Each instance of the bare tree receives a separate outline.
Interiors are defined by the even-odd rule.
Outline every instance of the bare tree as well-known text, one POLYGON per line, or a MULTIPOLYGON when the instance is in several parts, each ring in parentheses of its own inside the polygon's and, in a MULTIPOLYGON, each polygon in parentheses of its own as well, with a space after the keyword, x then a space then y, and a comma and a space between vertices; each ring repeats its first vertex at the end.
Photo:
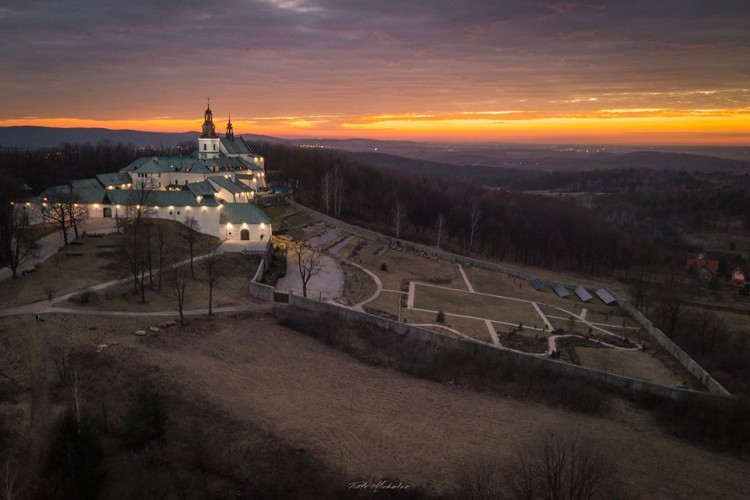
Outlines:
POLYGON ((42 218, 45 223, 51 224, 57 228, 62 233, 64 244, 67 245, 69 241, 68 234, 74 223, 70 220, 70 212, 67 205, 67 199, 70 197, 62 192, 57 194, 51 195, 43 200, 41 208, 42 218))
POLYGON ((125 252, 128 257, 129 271, 134 281, 134 294, 140 289, 142 303, 145 303, 145 278, 146 270, 151 267, 149 260, 151 255, 147 247, 147 241, 151 239, 145 234, 148 230, 145 223, 145 218, 151 215, 151 210, 148 205, 153 188, 153 181, 149 182, 144 181, 135 184, 134 188, 128 194, 128 202, 123 223, 128 237, 124 239, 125 252))
POLYGON ((82 415, 81 410, 81 404, 79 383, 77 373, 74 369, 71 373, 70 380, 72 395, 72 412, 78 426, 80 427, 82 415))
POLYGON ((80 238, 79 226, 87 217, 86 205, 78 202, 78 198, 72 195, 64 201, 64 207, 68 214, 68 217, 76 238, 80 238))
POLYGON ((436 246, 439 251, 441 243, 443 237, 446 232, 446 218, 443 212, 439 213, 435 223, 436 239, 436 246))
POLYGON ((463 465, 461 468, 462 471, 458 481, 458 491, 456 497, 468 500, 497 500, 508 496, 507 486, 503 480, 501 472, 498 466, 494 462, 477 460, 463 465))
POLYGON ((19 476, 19 470, 18 466, 13 459, 9 458, 3 461, 4 462, 0 471, 0 500, 17 500, 21 498, 21 482, 19 476))
POLYGON ((480 223, 481 221, 482 212, 475 202, 471 205, 470 218, 470 234, 468 250, 471 251, 473 246, 474 241, 476 237, 479 234, 481 227, 480 223))
POLYGON ((61 383, 69 380, 70 374, 70 363, 71 349, 68 343, 60 337, 55 337, 50 340, 49 346, 50 356, 52 359, 59 377, 61 383))
POLYGON ((177 304, 179 313, 181 326, 184 326, 184 308, 187 288, 185 287, 188 280, 188 273, 185 265, 176 265, 170 268, 167 274, 167 281, 177 304))
POLYGON ((556 500, 560 499, 603 500, 620 498, 625 495, 617 479, 614 463, 598 449, 593 442, 574 436, 569 436, 558 433, 546 432, 537 441, 526 445, 519 449, 516 463, 511 466, 508 472, 509 486, 517 499, 535 499, 556 500))
POLYGON ((328 170, 321 176, 320 186, 320 190, 321 200, 325 209, 325 213, 328 214, 330 213, 330 209, 333 187, 333 180, 332 176, 328 170))
POLYGON ((333 202, 334 214, 337 218, 340 216, 343 197, 344 195, 344 190, 345 186, 343 176, 341 173, 338 164, 335 168, 332 184, 333 192, 333 202))
POLYGON ((674 336, 684 308, 684 302, 680 293, 680 288, 678 284, 674 283, 674 280, 670 279, 665 288, 660 292, 656 300, 655 312, 655 316, 660 326, 671 339, 674 336))
POLYGON ((213 290, 215 286, 219 281, 223 273, 223 269, 221 265, 220 254, 218 251, 218 247, 207 241, 206 243, 205 256, 201 262, 202 268, 206 273, 209 290, 208 315, 211 316, 212 314, 213 290))
POLYGON ((162 287, 162 278, 166 263, 172 251, 172 245, 167 224, 162 221, 155 221, 156 233, 156 239, 155 244, 156 256, 158 261, 157 288, 160 292, 162 287))
POLYGON ((323 255, 320 249, 312 246, 306 239, 305 241, 292 243, 292 248, 296 253, 297 261, 303 287, 303 296, 307 298, 307 285, 311 278, 320 273, 322 266, 322 259, 323 255))
POLYGON ((195 246, 201 227, 197 220, 193 216, 188 216, 185 220, 184 225, 185 229, 183 235, 184 240, 188 246, 190 258, 190 272, 191 278, 195 279, 194 270, 194 252, 195 246))
POLYGON ((396 238, 400 238, 400 234, 402 230, 405 220, 405 209, 404 204, 399 201, 397 201, 394 206, 393 213, 393 231, 396 238))
POLYGON ((25 259, 31 256, 38 247, 38 244, 32 238, 29 230, 30 222, 34 216, 35 207, 17 203, 11 203, 10 218, 8 222, 7 235, 10 239, 10 245, 9 254, 5 259, 11 269, 13 279, 16 279, 19 266, 25 259))
POLYGON ((145 259, 146 265, 148 269, 149 282, 149 286, 153 291, 153 266, 154 240, 154 233, 153 228, 154 224, 151 220, 144 224, 144 232, 145 254, 146 252, 145 259))
POLYGON ((146 302, 145 297, 145 290, 147 285, 146 276, 149 266, 148 261, 149 253, 146 248, 147 243, 146 232, 146 226, 143 222, 128 224, 126 231, 126 235, 121 241, 121 245, 122 251, 125 256, 123 263, 127 265, 128 273, 132 277, 134 285, 133 293, 136 294, 140 292, 142 304, 146 302))

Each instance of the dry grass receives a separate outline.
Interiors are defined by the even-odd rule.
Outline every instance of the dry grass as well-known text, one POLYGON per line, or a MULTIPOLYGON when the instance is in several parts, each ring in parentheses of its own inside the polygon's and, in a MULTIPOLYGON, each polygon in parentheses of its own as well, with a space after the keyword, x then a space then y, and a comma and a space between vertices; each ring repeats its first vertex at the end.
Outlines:
POLYGON ((369 242, 360 252, 357 262, 376 274, 381 280, 385 289, 399 290, 403 281, 438 281, 452 287, 465 289, 465 285, 457 270, 451 263, 441 260, 434 260, 404 252, 387 249, 383 254, 376 257, 372 254, 386 244, 380 242, 369 242), (380 267, 382 263, 386 264, 388 271, 381 271, 380 267))
POLYGON ((521 322, 527 326, 543 327, 543 322, 530 303, 510 300, 485 295, 473 294, 468 292, 456 291, 418 284, 415 287, 415 294, 414 307, 418 308, 438 311, 442 310, 447 313, 463 315, 517 324, 521 322))
POLYGON ((112 234, 99 238, 84 238, 77 240, 82 245, 68 245, 44 262, 39 264, 35 272, 14 280, 10 279, 0 282, 0 297, 2 297, 2 307, 6 307, 46 300, 50 294, 55 296, 82 289, 100 282, 122 277, 124 272, 112 269, 117 267, 117 247, 123 235, 112 234), (67 253, 84 254, 81 256, 68 256, 67 253), (112 248, 100 248, 110 244, 112 248))
MULTIPOLYGON (((446 313, 444 325, 458 331, 467 336, 486 343, 492 344, 492 339, 484 321, 458 317, 446 313)), ((408 323, 417 324, 436 324, 436 314, 427 312, 404 309, 402 312, 403 320, 408 323)), ((445 329, 435 328, 434 331, 444 334, 455 336, 445 329)))
MULTIPOLYGON (((368 303, 364 306, 370 310, 382 311, 391 317, 397 317, 398 313, 399 293, 387 291, 383 290, 377 298, 368 303)), ((407 312, 405 305, 402 309, 402 315, 407 312)))
POLYGON ((290 206, 286 204, 282 204, 278 205, 270 205, 262 207, 262 211, 270 218, 271 218, 273 227, 281 227, 282 220, 285 216, 294 212, 294 209, 290 206))
MULTIPOLYGON (((126 283, 97 292, 88 303, 81 304, 74 299, 64 307, 81 307, 87 309, 118 311, 149 312, 177 310, 177 302, 167 281, 163 279, 161 292, 157 288, 158 276, 154 276, 154 289, 146 289, 146 304, 141 303, 140 292, 134 293, 133 283, 126 283)), ((246 304, 249 299, 248 288, 257 267, 240 254, 223 254, 218 259, 223 270, 213 291, 213 307, 237 306, 246 304)), ((206 274, 200 262, 196 261, 194 265, 196 280, 189 279, 186 286, 185 310, 207 308, 209 291, 206 274)))
MULTIPOLYGON (((122 345, 101 352, 102 359, 121 356, 126 352, 155 369, 153 376, 168 379, 182 388, 184 398, 205 399, 238 421, 256 422, 264 430, 283 437, 290 446, 304 448, 350 480, 397 477, 411 484, 427 484, 432 491, 449 492, 461 470, 460 464, 477 459, 495 460, 502 465, 514 460, 515 448, 548 428, 575 430, 599 443, 618 463, 621 477, 635 498, 740 498, 750 496, 750 486, 745 479, 750 470, 747 462, 700 449, 663 435, 641 412, 619 401, 618 420, 587 416, 412 378, 390 370, 367 366, 314 340, 277 326, 274 319, 265 315, 216 318, 211 321, 194 320, 188 328, 171 331, 159 337, 134 337, 131 330, 148 326, 149 321, 135 319, 79 318, 52 314, 41 327, 27 319, 1 318, 0 328, 13 333, 9 356, 21 349, 29 331, 40 327, 48 337, 61 336, 80 348, 91 349, 98 343, 118 339, 122 345)), ((27 403, 20 399, 17 408, 27 403)))
POLYGON ((370 297, 376 290, 376 285, 372 278, 366 273, 355 266, 340 261, 339 263, 344 273, 345 282, 344 284, 343 295, 349 304, 356 304, 370 297))
POLYGON ((150 360, 235 417, 256 421, 271 431, 284 436, 294 446, 304 447, 352 479, 397 476, 414 484, 427 484, 436 491, 448 491, 460 470, 457 465, 470 458, 498 459, 503 464, 513 459, 513 448, 549 426, 576 429, 597 441, 618 460, 623 478, 638 498, 698 497, 705 498, 750 494, 746 478, 748 463, 701 450, 664 436, 652 427, 634 429, 631 425, 508 400, 410 378, 391 371, 365 366, 308 338, 274 326, 271 319, 262 317, 248 321, 227 319, 212 323, 189 336, 171 337, 164 347, 150 350, 150 360))
POLYGON ((683 383, 687 385, 688 381, 656 359, 641 351, 632 351, 598 348, 576 347, 576 351, 581 362, 582 366, 623 376, 663 385, 670 386, 683 383))

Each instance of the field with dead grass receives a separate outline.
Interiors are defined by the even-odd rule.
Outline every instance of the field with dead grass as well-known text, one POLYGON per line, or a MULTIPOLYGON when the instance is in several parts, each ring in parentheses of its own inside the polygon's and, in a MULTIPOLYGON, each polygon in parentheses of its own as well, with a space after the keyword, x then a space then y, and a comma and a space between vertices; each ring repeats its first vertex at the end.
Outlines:
POLYGON ((57 296, 87 287, 100 282, 122 277, 126 272, 119 263, 118 250, 122 237, 119 233, 96 238, 92 237, 81 238, 63 248, 44 262, 37 265, 36 271, 22 277, 0 281, 0 294, 3 308, 48 299, 49 295, 57 296))
MULTIPOLYGON (((750 494, 745 476, 750 470, 746 462, 692 447, 660 433, 636 410, 629 409, 616 417, 621 421, 585 416, 534 404, 529 404, 419 380, 392 371, 370 367, 360 363, 313 340, 277 326, 273 317, 261 315, 221 319, 208 323, 196 323, 184 333, 154 339, 130 340, 136 349, 148 351, 148 361, 179 381, 189 391, 194 391, 237 418, 250 419, 287 440, 293 447, 303 447, 352 479, 395 476, 415 484, 426 484, 435 491, 450 491, 463 462, 484 457, 506 462, 513 459, 513 448, 548 426, 577 430, 601 443, 617 459, 623 480, 638 498, 720 498, 750 494)), ((117 355, 114 350, 104 355, 117 355)))
MULTIPOLYGON (((549 427, 576 431, 599 442, 617 461, 622 479, 636 498, 739 498, 750 494, 746 476, 750 471, 748 463, 732 457, 700 449, 664 435, 644 412, 621 401, 609 417, 594 417, 421 380, 391 370, 365 365, 308 337, 279 326, 274 316, 264 313, 269 306, 258 305, 258 313, 203 320, 194 318, 186 328, 173 328, 156 337, 135 337, 131 331, 149 326, 154 320, 134 318, 117 319, 49 314, 44 324, 35 324, 32 317, 0 319, 3 342, 3 366, 15 358, 13 376, 25 384, 33 372, 44 372, 42 380, 53 381, 55 376, 46 346, 56 338, 63 338, 73 347, 92 351, 97 344, 118 340, 119 344, 97 355, 103 360, 126 355, 153 368, 152 377, 169 380, 181 388, 182 398, 204 400, 237 421, 251 421, 266 432, 279 436, 291 447, 303 449, 351 481, 395 476, 413 485, 424 484, 433 492, 450 493, 464 463, 484 458, 507 464, 514 459, 515 448, 549 427)), ((2 413, 15 415, 15 422, 23 426, 29 400, 19 396, 14 403, 2 402, 2 413)), ((120 365, 121 377, 127 377, 127 365, 120 365)))

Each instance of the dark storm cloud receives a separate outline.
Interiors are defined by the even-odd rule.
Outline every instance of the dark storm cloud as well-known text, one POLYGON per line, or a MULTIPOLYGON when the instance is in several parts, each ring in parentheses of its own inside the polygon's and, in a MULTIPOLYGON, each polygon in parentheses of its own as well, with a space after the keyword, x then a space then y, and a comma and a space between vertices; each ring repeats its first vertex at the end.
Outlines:
POLYGON ((750 1, 503 1, 429 1, 269 0, 213 2, 197 1, 110 1, 77 0, 56 2, 6 1, 0 9, 0 69, 6 77, 0 87, 18 103, 13 113, 28 113, 30 97, 41 102, 53 96, 70 102, 68 113, 82 100, 92 107, 108 97, 110 105, 127 107, 136 92, 152 99, 191 98, 204 89, 232 94, 250 86, 256 101, 285 92, 290 102, 312 109, 315 99, 322 104, 345 103, 339 109, 370 113, 367 100, 374 106, 396 97, 412 110, 433 108, 439 102, 459 108, 477 103, 500 106, 521 100, 580 103, 587 95, 618 94, 611 99, 624 105, 636 101, 638 93, 661 92, 675 103, 717 105, 719 100, 748 98, 725 90, 743 87, 750 77, 750 1), (673 94, 703 89, 725 89, 714 94, 673 94))

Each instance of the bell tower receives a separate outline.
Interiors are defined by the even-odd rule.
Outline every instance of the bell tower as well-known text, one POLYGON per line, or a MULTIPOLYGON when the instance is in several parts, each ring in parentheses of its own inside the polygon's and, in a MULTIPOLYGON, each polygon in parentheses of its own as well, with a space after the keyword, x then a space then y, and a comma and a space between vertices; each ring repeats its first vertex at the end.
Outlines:
POLYGON ((231 120, 231 115, 229 115, 228 121, 226 129, 226 135, 225 133, 226 138, 230 141, 234 139, 234 135, 233 128, 231 120))
POLYGON ((199 144, 199 149, 198 154, 200 159, 207 159, 219 157, 219 138, 215 130, 215 126, 213 122, 213 114, 210 105, 210 100, 208 98, 207 107, 204 113, 204 122, 202 128, 202 134, 198 140, 199 144))

